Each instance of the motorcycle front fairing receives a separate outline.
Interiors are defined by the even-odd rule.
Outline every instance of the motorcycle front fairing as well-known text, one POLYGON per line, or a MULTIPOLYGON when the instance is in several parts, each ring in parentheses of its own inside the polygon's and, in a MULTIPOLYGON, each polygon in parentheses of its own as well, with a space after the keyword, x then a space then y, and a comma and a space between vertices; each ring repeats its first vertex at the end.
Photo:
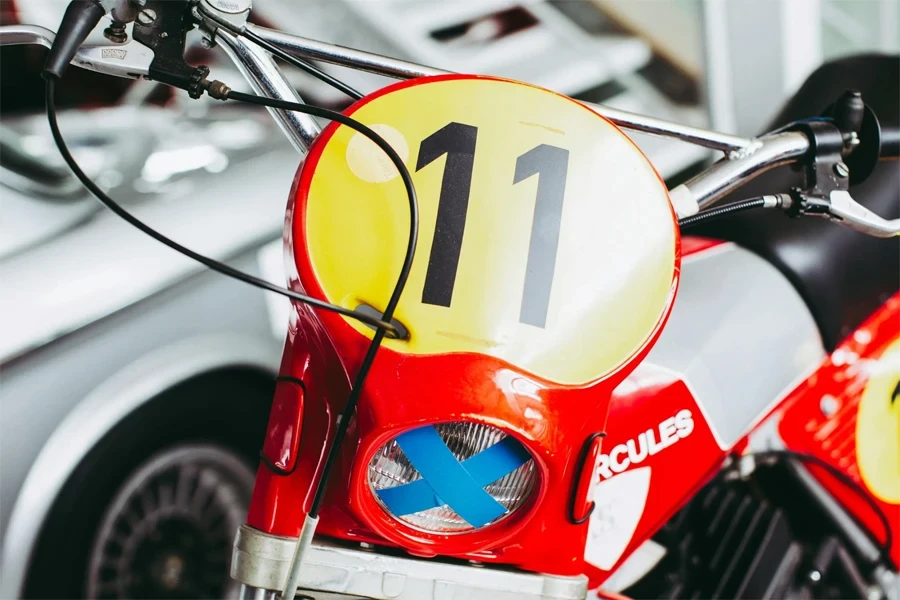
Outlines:
MULTIPOLYGON (((583 572, 589 467, 583 464, 585 451, 596 457, 612 390, 643 359, 662 329, 678 284, 679 237, 664 184, 639 150, 613 125, 571 100, 532 86, 485 77, 443 76, 396 84, 357 103, 348 112, 382 134, 415 170, 421 217, 417 260, 395 316, 408 332, 407 339, 385 341, 374 363, 338 468, 331 478, 319 533, 370 544, 395 545, 422 556, 444 555, 507 564, 540 573, 575 575, 583 572), (453 478, 455 488, 466 488, 467 459, 462 474, 453 463, 443 463, 437 478, 427 463, 445 451, 432 445, 410 461, 419 473, 392 497, 424 490, 430 499, 411 515, 393 513, 387 492, 373 484, 373 460, 388 444, 399 443, 405 460, 411 456, 410 432, 470 423, 498 443, 515 447, 534 474, 525 499, 497 514, 490 509, 490 482, 480 480, 463 495, 440 480, 453 478), (421 514, 444 510, 445 525, 434 526, 421 514)), ((355 309, 365 305, 381 311, 396 276, 410 217, 397 175, 375 146, 345 128, 331 126, 313 146, 297 178, 289 209, 288 237, 299 286, 311 294, 355 309)), ((308 508, 309 491, 350 382, 374 331, 330 313, 315 318, 299 306, 282 367, 282 375, 248 524, 270 534, 297 536, 308 508)))

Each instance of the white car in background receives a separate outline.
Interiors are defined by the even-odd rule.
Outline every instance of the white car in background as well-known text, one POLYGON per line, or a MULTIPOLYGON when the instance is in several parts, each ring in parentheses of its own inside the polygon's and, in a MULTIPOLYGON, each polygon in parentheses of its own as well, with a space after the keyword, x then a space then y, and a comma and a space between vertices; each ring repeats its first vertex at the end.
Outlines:
MULTIPOLYGON (((287 322, 283 300, 209 271, 145 236, 105 210, 72 179, 51 142, 43 114, 2 121, 0 165, 0 531, 2 550, 0 597, 221 597, 230 593, 229 564, 234 531, 245 518, 287 322)), ((288 189, 300 159, 265 112, 227 106, 189 105, 189 110, 143 106, 66 112, 60 125, 79 162, 135 215, 188 247, 283 285, 281 233, 288 189)))
MULTIPOLYGON (((0 597, 219 598, 237 593, 228 575, 233 534, 245 518, 288 318, 286 300, 214 273, 150 239, 105 210, 68 174, 50 139, 44 115, 0 119, 0 543, 0 597)), ((287 195, 300 159, 265 112, 204 101, 164 108, 147 106, 148 90, 137 84, 118 108, 66 112, 60 127, 80 164, 117 200, 156 229, 192 249, 283 285, 282 227, 287 195)), ((483 72, 525 80, 588 100, 687 123, 701 124, 706 115, 698 106, 658 90, 660 62, 646 43, 621 31, 583 2, 529 0, 520 6, 499 0, 455 3, 333 0, 296 5, 293 0, 256 0, 254 14, 296 33, 459 71, 483 72)), ((635 133, 635 139, 665 177, 681 177, 706 158, 705 151, 635 133)), ((20 21, 55 28, 66 1, 18 3, 20 21)), ((296 81, 306 99, 336 107, 347 101, 298 73, 296 81)), ((337 69, 334 73, 365 92, 391 82, 376 76, 337 69)))

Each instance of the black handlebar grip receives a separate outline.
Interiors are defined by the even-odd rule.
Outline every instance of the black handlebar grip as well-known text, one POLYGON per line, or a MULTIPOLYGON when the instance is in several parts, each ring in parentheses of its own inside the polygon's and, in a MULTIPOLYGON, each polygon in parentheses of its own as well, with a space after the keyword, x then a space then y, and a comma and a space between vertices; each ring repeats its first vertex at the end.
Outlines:
POLYGON ((881 142, 880 157, 883 159, 896 159, 900 158, 900 127, 894 126, 892 127, 882 127, 881 134, 881 142))
POLYGON ((50 49, 42 74, 45 79, 53 78, 60 79, 71 61, 75 56, 83 42, 104 16, 106 10, 95 0, 72 0, 69 4, 60 25, 53 44, 50 49))

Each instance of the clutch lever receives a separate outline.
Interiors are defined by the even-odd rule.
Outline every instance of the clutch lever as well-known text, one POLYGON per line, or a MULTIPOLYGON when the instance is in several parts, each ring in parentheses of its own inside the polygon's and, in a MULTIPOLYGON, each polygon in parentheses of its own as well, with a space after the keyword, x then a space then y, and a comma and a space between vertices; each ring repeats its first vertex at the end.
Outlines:
POLYGON ((792 204, 787 213, 792 216, 807 215, 823 217, 854 230, 874 237, 885 238, 900 236, 900 219, 886 220, 854 200, 850 193, 851 168, 843 161, 848 151, 845 145, 843 133, 834 122, 816 120, 798 123, 792 128, 803 132, 810 140, 810 157, 805 166, 806 185, 803 190, 791 189, 792 204))
POLYGON ((821 216, 859 232, 878 238, 888 238, 900 236, 900 219, 886 220, 855 201, 847 190, 833 190, 827 198, 819 197, 800 197, 799 212, 803 214, 821 216))
MULTIPOLYGON (((72 64, 82 68, 114 76, 131 79, 148 78, 150 65, 155 56, 151 49, 136 41, 129 35, 130 42, 122 44, 88 45, 82 46, 72 59, 72 64)), ((30 25, 9 25, 0 28, 0 46, 15 45, 39 45, 49 49, 53 46, 56 36, 54 32, 43 27, 30 25)), ((97 28, 101 30, 104 26, 102 22, 97 28)), ((126 29, 130 35, 131 24, 126 29)))

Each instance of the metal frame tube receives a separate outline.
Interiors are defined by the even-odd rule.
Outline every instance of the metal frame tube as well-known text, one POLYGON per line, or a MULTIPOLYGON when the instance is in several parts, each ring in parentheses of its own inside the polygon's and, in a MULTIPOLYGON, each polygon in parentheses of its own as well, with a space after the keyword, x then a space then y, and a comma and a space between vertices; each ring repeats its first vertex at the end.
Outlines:
MULTIPOLYGON (((331 44, 248 24, 246 28, 267 41, 293 55, 400 79, 406 79, 425 76, 447 74, 452 72, 331 44)), ((687 126, 591 103, 582 103, 593 111, 623 128, 674 138, 690 143, 721 151, 742 153, 751 151, 759 145, 758 140, 687 126)))
POLYGON ((761 173, 777 166, 793 162, 808 151, 810 146, 809 141, 805 134, 798 132, 790 132, 773 135, 762 139, 759 148, 745 157, 721 160, 676 189, 680 191, 685 189, 701 210, 722 198, 726 194, 761 173))
POLYGON ((285 51, 298 57, 311 59, 399 79, 408 79, 418 77, 447 74, 451 72, 406 61, 315 40, 253 25, 248 23, 246 29, 285 51))
MULTIPOLYGON (((280 71, 270 54, 260 47, 219 27, 216 37, 222 47, 257 93, 272 98, 295 102, 303 102, 295 89, 280 71)), ((311 116, 293 111, 286 111, 268 107, 269 112, 294 146, 301 154, 305 154, 310 145, 322 129, 311 116)))

